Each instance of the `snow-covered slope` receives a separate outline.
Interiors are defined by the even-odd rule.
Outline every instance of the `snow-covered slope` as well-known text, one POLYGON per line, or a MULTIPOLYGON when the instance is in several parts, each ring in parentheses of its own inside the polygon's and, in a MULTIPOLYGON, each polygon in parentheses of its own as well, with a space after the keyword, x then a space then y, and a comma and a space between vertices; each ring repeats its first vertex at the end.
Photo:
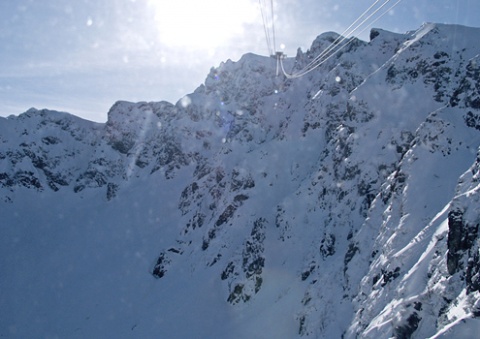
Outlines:
MULTIPOLYGON (((228 338, 427 338, 471 338, 480 328, 480 259, 478 229, 480 221, 480 104, 479 29, 427 23, 418 30, 402 34, 372 29, 370 43, 354 40, 316 70, 297 80, 276 76, 276 59, 249 54, 212 69, 204 84, 176 104, 117 102, 110 110, 106 124, 88 122, 65 113, 32 109, 17 117, 0 118, 0 264, 0 337, 228 338)), ((313 43, 310 49, 284 61, 289 72, 301 69, 339 37, 334 33, 323 33, 313 43)))

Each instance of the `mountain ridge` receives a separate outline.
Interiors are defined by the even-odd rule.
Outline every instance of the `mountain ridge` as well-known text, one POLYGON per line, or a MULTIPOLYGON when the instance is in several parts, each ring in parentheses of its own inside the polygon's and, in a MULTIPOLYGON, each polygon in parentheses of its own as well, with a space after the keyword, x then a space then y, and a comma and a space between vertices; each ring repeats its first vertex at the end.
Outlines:
MULTIPOLYGON (((480 130, 479 49, 474 42, 480 30, 453 25, 427 24, 415 31, 400 34, 372 29, 370 43, 355 39, 315 70, 296 81, 275 75, 276 59, 249 54, 211 69, 203 85, 174 104, 117 102, 111 107, 106 124, 92 123, 67 114, 32 109, 17 117, 0 120, 0 183, 5 225, 2 229, 4 266, 10 265, 9 274, 0 284, 12 294, 2 293, 1 300, 19 315, 2 314, 1 333, 53 333, 59 336, 102 335, 115 326, 118 337, 161 335, 171 337, 310 337, 381 338, 466 337, 478 329, 480 284, 478 188, 480 130), (26 322, 26 311, 15 300, 28 286, 40 296, 54 294, 47 304, 65 311, 65 303, 75 300, 82 305, 70 314, 63 328, 53 323, 54 312, 41 318, 44 299, 31 296, 37 303, 32 312, 38 324, 26 322), (20 271, 35 270, 39 259, 52 276, 61 276, 51 284, 47 278, 35 287, 22 282, 20 271), (98 307, 69 294, 55 295, 56 283, 85 290, 80 295, 98 297, 98 307), (94 280, 73 279, 57 270, 56 261, 81 271, 94 280), (67 249, 58 233, 93 249, 93 254, 85 253, 79 244, 67 249), (26 240, 37 224, 38 240, 26 240), (48 247, 49 251, 30 263, 23 258, 39 255, 48 247), (127 281, 116 281, 114 272, 122 272, 127 281), (57 194, 67 206, 62 212, 57 194), (94 318, 105 330, 88 322, 94 318), (97 273, 109 284, 96 281, 97 273), (91 261, 93 272, 85 272, 91 261)), ((284 61, 287 70, 299 71, 339 36, 330 32, 316 38, 310 49, 284 61)))

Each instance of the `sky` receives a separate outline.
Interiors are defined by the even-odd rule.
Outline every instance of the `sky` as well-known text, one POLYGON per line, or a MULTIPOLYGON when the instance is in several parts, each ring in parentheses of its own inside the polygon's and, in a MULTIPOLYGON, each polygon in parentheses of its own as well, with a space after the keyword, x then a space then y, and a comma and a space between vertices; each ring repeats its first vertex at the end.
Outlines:
MULTIPOLYGON (((269 56, 261 8, 266 19, 271 17, 271 4, 269 0, 37 0, 0 0, 0 116, 18 115, 32 107, 65 111, 89 120, 105 123, 109 109, 117 100, 138 101, 168 101, 174 103, 203 83, 210 69, 229 59, 235 61, 248 52, 269 56)), ((327 31, 342 33, 373 4, 376 0, 273 0, 273 20, 267 20, 269 33, 275 28, 276 50, 280 50, 293 57, 298 49, 307 50, 316 36, 327 31)), ((401 0, 392 10, 386 10, 398 0, 391 0, 380 10, 351 34, 368 41, 369 30, 374 27, 400 33, 415 30, 426 22, 433 22, 480 27, 480 0, 401 0)), ((387 0, 377 2, 377 7, 387 0)))

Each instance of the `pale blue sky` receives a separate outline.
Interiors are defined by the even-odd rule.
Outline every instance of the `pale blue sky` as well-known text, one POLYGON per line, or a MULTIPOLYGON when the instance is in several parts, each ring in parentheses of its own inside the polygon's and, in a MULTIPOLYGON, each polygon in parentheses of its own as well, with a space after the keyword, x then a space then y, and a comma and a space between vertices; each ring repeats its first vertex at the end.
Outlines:
MULTIPOLYGON (((268 54, 257 0, 0 0, 0 116, 17 115, 31 107, 63 110, 88 119, 105 122, 108 110, 116 100, 143 101, 157 101, 166 100, 174 103, 184 95, 191 92, 202 83, 211 68, 228 59, 237 60, 245 53, 268 54)), ((294 55, 299 46, 305 51, 316 36, 325 31, 342 32, 375 1, 371 0, 278 0, 274 2, 276 18, 275 23, 277 45, 284 44, 287 55, 294 55)), ((480 27, 480 0, 403 0, 390 12, 375 22, 368 25, 360 37, 367 40, 369 29, 373 26, 397 32, 415 30, 424 22, 452 23, 480 27)))

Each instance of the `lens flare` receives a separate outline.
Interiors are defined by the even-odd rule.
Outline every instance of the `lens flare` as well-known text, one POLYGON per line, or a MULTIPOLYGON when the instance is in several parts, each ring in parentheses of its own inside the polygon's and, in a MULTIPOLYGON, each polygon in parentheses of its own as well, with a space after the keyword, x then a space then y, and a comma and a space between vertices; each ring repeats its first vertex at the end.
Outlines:
POLYGON ((192 0, 150 0, 148 3, 150 8, 154 11, 154 16, 159 40, 161 43, 171 47, 187 47, 191 49, 200 49, 209 50, 217 47, 225 43, 231 38, 242 34, 245 25, 254 22, 258 17, 257 9, 254 2, 250 0, 227 1, 223 0, 206 0, 202 1, 192 0))

